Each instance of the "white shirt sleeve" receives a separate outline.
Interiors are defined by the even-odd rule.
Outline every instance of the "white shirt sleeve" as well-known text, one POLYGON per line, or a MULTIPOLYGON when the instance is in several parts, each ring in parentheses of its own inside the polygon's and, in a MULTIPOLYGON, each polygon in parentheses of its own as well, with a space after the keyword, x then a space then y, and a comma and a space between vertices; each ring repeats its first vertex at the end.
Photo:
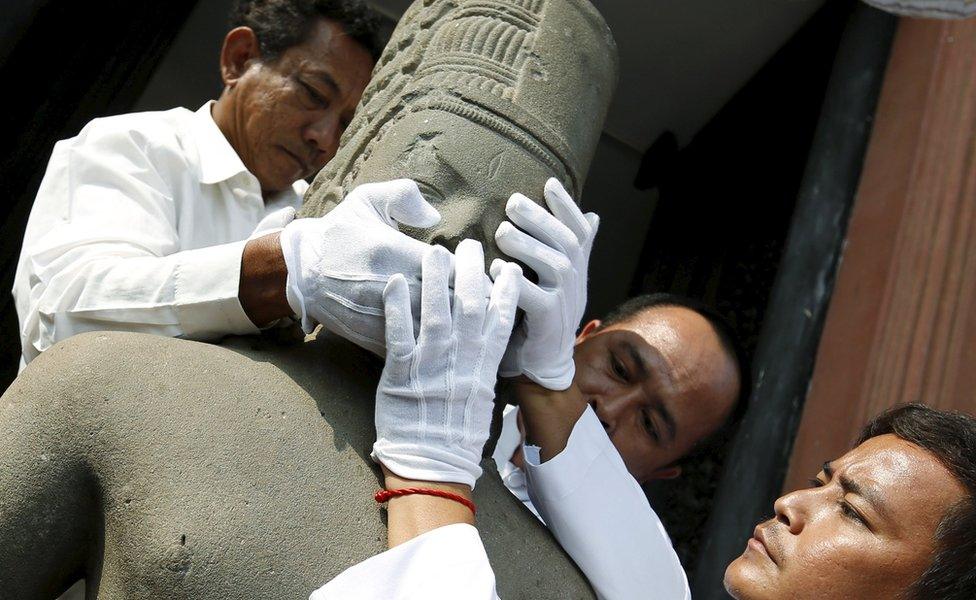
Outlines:
POLYGON ((435 529, 349 568, 310 595, 310 600, 479 600, 498 600, 494 576, 478 532, 472 525, 456 524, 435 529))
POLYGON ((530 497, 550 530, 585 575, 601 600, 633 600, 641 598, 668 600, 691 600, 686 576, 663 525, 651 507, 642 489, 628 471, 592 409, 588 406, 575 425, 565 448, 560 454, 541 464, 538 447, 524 446, 525 468, 530 497))
POLYGON ((169 182, 159 173, 158 164, 172 169, 187 168, 173 148, 152 147, 129 132, 90 128, 83 136, 57 143, 32 211, 43 211, 45 229, 23 247, 20 268, 29 283, 29 299, 18 298, 18 309, 23 307, 21 337, 25 360, 30 360, 58 341, 88 330, 123 330, 202 339, 233 333, 246 333, 256 331, 237 300, 243 242, 179 251, 177 215, 169 182), (160 156, 146 155, 154 148, 160 156))

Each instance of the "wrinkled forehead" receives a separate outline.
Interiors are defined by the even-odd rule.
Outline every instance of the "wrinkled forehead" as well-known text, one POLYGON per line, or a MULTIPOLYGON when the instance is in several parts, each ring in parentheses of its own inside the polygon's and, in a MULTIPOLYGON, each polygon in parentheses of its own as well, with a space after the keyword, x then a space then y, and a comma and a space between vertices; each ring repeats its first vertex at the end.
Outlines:
POLYGON ((661 354, 672 370, 677 380, 698 375, 705 375, 731 377, 737 381, 738 377, 733 358, 722 342, 715 328, 704 316, 693 310, 679 306, 655 306, 643 310, 614 326, 632 331, 661 354))
POLYGON ((877 491, 894 519, 911 530, 933 534, 947 511, 966 496, 966 489, 938 459, 933 453, 890 433, 869 439, 830 464, 834 472, 877 491), (924 495, 919 495, 919 490, 926 490, 924 495))

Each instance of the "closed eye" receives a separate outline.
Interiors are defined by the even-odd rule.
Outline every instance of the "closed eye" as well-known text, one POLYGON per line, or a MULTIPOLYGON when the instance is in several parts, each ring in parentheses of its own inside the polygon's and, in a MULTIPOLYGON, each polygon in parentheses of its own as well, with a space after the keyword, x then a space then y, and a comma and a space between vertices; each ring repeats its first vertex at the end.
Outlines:
POLYGON ((620 360, 611 352, 610 359, 611 367, 615 376, 625 382, 629 381, 628 380, 628 373, 626 368, 620 360))
POLYGON ((312 100, 314 102, 322 107, 324 109, 329 107, 329 100, 325 97, 313 87, 303 81, 299 80, 300 85, 301 85, 312 100))
POLYGON ((839 505, 843 514, 848 518, 858 523, 863 526, 868 527, 866 519, 848 502, 844 500, 839 500, 839 505))
MULTIPOLYGON (((847 501, 841 498, 837 503, 843 515, 847 518, 869 529, 871 529, 866 518, 859 512, 847 501)), ((809 484, 815 488, 819 488, 825 486, 826 484, 818 478, 809 479, 809 484)), ((829 476, 830 471, 826 471, 829 476)))
POLYGON ((647 413, 648 412, 643 412, 643 421, 644 427, 648 434, 653 440, 656 443, 660 442, 660 437, 655 426, 653 421, 647 413))

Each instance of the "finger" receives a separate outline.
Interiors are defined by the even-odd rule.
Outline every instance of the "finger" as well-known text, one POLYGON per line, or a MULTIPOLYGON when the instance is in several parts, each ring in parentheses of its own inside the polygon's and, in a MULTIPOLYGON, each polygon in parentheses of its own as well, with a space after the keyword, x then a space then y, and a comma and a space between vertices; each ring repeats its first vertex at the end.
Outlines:
POLYGON ((591 237, 595 237, 599 228, 600 218, 595 212, 585 213, 584 217, 587 221, 590 226, 591 230, 591 237))
POLYGON ((494 340, 498 355, 493 358, 497 366, 512 331, 521 288, 520 280, 524 279, 521 268, 517 264, 507 262, 500 266, 499 275, 492 288, 491 295, 488 305, 485 327, 485 338, 494 340))
POLYGON ((383 292, 385 323, 385 334, 387 351, 389 355, 401 357, 410 353, 415 344, 413 321, 409 288, 405 278, 400 274, 394 274, 390 279, 385 287, 383 292))
POLYGON ((451 265, 449 252, 441 246, 430 246, 423 259, 422 276, 421 319, 418 343, 422 343, 422 340, 445 340, 451 335, 451 315, 448 283, 451 265))
POLYGON ((551 178, 545 183, 544 196, 548 207, 556 217, 560 221, 574 233, 581 244, 592 236, 589 224, 579 207, 562 185, 556 178, 551 178))
POLYGON ((509 222, 502 222, 496 231, 495 237, 498 248, 511 258, 522 261, 539 275, 539 281, 545 286, 558 284, 562 279, 561 273, 565 273, 571 266, 569 260, 566 255, 550 247, 527 234, 517 229, 509 222))
POLYGON ((277 210, 265 216, 259 224, 257 228, 264 229, 270 229, 283 227, 293 221, 296 215, 296 208, 289 206, 282 209, 277 210))
POLYGON ((502 267, 508 262, 501 259, 497 258, 493 260, 489 270, 492 279, 495 280, 500 276, 502 267))
POLYGON ((540 241, 561 252, 568 255, 574 254, 579 249, 579 242, 576 235, 565 225, 541 206, 520 194, 512 194, 506 205, 506 213, 513 223, 540 241))
MULTIPOLYGON (((550 294, 540 288, 525 277, 519 268, 519 275, 517 278, 519 289, 518 306, 524 310, 529 316, 544 316, 549 307, 549 300, 550 294)), ((504 265, 512 264, 500 259, 495 259, 492 264, 490 270, 493 279, 497 283, 503 271, 504 265)))
POLYGON ((394 221, 413 227, 424 228, 436 225, 440 220, 440 213, 424 198, 415 182, 408 179, 398 179, 393 181, 365 184, 356 188, 353 193, 371 206, 387 224, 393 226, 394 221))
POLYGON ((457 245, 455 256, 454 297, 453 317, 455 328, 462 340, 471 335, 480 334, 483 325, 489 288, 485 288, 484 253, 481 245, 477 240, 465 239, 457 245))

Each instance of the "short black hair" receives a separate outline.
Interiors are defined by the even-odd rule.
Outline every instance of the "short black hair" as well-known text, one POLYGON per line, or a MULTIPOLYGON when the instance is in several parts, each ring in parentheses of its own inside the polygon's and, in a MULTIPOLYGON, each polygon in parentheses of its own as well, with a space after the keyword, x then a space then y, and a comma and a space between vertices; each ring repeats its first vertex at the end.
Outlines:
POLYGON ((858 445, 871 438, 887 434, 892 434, 929 452, 967 489, 968 496, 947 511, 936 530, 936 551, 930 564, 922 575, 903 595, 904 600, 971 600, 976 597, 976 418, 962 413, 937 410, 921 404, 907 404, 890 409, 873 420, 865 427, 858 441, 858 445))
POLYGON ((307 40, 318 19, 328 19, 339 23, 351 37, 369 51, 374 61, 378 60, 383 48, 380 32, 380 20, 378 15, 361 0, 237 0, 232 8, 229 19, 230 28, 245 26, 253 30, 257 38, 262 57, 269 61, 275 60, 286 50, 307 40))
POLYGON ((689 460, 725 443, 732 434, 745 413, 751 391, 751 381, 749 364, 744 350, 734 330, 727 320, 714 308, 702 301, 692 298, 670 293, 651 293, 637 296, 624 302, 608 313, 601 323, 601 328, 627 321, 650 309, 668 307, 682 307, 697 313, 707 320, 718 336, 723 347, 735 363, 739 379, 739 392, 731 413, 725 424, 717 431, 695 444, 689 455, 682 460, 689 460))

